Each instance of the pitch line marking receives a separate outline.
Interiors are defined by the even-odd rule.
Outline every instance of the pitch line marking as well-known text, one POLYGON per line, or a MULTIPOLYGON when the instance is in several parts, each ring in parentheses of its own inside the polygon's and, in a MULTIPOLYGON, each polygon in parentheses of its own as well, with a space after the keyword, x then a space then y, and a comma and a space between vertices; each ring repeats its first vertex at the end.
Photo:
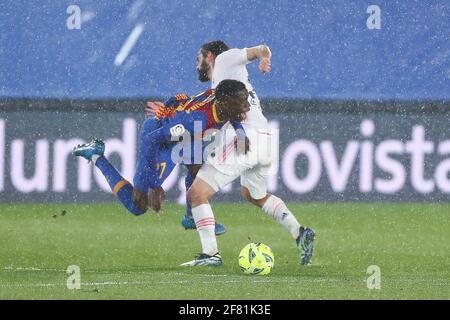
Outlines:
MULTIPOLYGON (((148 282, 124 281, 120 282, 110 281, 105 282, 91 282, 81 283, 81 287, 92 286, 146 286, 151 285, 156 283, 153 282, 148 282)), ((64 287, 67 285, 64 283, 46 283, 26 284, 22 284, 6 283, 4 284, 0 284, 0 288, 22 288, 41 287, 45 288, 54 287, 64 287)), ((296 284, 304 282, 310 283, 325 282, 338 282, 341 280, 335 279, 326 279, 304 280, 295 281, 289 280, 268 280, 256 280, 251 283, 289 283, 296 284)), ((181 280, 183 281, 160 281, 156 284, 182 284, 191 283, 212 284, 208 281, 197 281, 185 280, 187 281, 181 280)), ((448 286, 450 283, 444 279, 431 281, 420 279, 416 279, 416 280, 413 279, 401 281, 416 282, 424 282, 442 285, 443 286, 448 286)), ((220 283, 224 284, 231 283, 242 283, 241 280, 220 280, 213 283, 220 283)))
MULTIPOLYGON (((306 283, 338 282, 342 279, 319 278, 311 279, 272 279, 254 279, 253 283, 293 283, 291 284, 306 283)), ((450 286, 450 281, 447 279, 401 279, 386 279, 384 283, 392 284, 399 283, 426 283, 445 286, 450 286)), ((88 282, 80 284, 83 286, 106 286, 110 285, 115 286, 119 286, 146 285, 155 284, 155 282, 148 282, 124 281, 119 282, 111 281, 107 281, 105 282, 88 282)), ((65 269, 31 267, 14 267, 8 266, 3 268, 3 270, 10 271, 37 271, 66 272, 65 269)), ((65 286, 65 284, 53 283, 22 284, 14 283, 2 283, 0 287, 52 287, 65 286)), ((121 271, 107 270, 103 271, 99 270, 84 270, 83 273, 100 274, 108 273, 113 274, 152 274, 151 272, 139 271, 121 271)), ((218 277, 222 278, 227 277, 234 277, 237 275, 224 275, 202 274, 193 274, 177 272, 173 273, 162 272, 158 275, 181 276, 208 277, 218 277)), ((156 284, 166 284, 170 285, 194 283, 209 284, 212 282, 195 279, 190 280, 164 281, 156 282, 156 284)), ((233 280, 233 279, 226 280, 216 279, 214 283, 221 283, 225 284, 230 283, 241 283, 242 279, 233 280)))
MULTIPOLYGON (((136 285, 140 286, 151 285, 155 282, 130 282, 126 281, 120 282, 108 281, 106 282, 91 282, 81 283, 81 286, 121 286, 129 286, 136 285)), ((20 288, 37 287, 64 287, 67 285, 64 283, 46 283, 26 284, 22 284, 6 283, 4 284, 0 284, 0 287, 20 288)), ((211 282, 207 281, 179 280, 181 281, 160 281, 156 284, 179 284, 194 283, 211 284, 211 282)), ((291 282, 294 284, 303 281, 279 280, 256 280, 251 283, 287 283, 291 282)), ((220 280, 213 283, 242 283, 242 280, 220 280)), ((308 280, 305 282, 332 282, 335 280, 324 280, 319 279, 315 280, 308 280)))

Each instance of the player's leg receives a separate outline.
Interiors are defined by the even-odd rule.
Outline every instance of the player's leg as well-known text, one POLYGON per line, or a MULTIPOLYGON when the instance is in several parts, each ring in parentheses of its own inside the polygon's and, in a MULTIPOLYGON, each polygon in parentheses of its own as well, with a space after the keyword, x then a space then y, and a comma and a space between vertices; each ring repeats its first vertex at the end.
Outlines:
POLYGON ((142 215, 147 209, 147 199, 146 194, 136 189, 125 179, 121 175, 114 167, 104 156, 105 145, 102 140, 95 139, 88 143, 80 145, 74 148, 73 153, 74 155, 83 157, 89 161, 94 162, 95 166, 100 169, 100 170, 105 177, 112 191, 119 199, 129 211, 135 215, 142 215))
POLYGON ((182 225, 186 230, 191 229, 196 229, 195 222, 193 219, 192 214, 192 208, 187 198, 187 193, 194 181, 197 173, 201 166, 201 165, 194 164, 192 165, 186 165, 187 173, 185 180, 186 196, 186 210, 182 220, 182 225))
POLYGON ((192 212, 196 227, 199 233, 202 247, 202 253, 212 256, 219 252, 214 230, 215 224, 215 218, 211 207, 208 200, 217 192, 217 189, 211 186, 204 177, 200 176, 195 179, 193 184, 188 192, 188 201, 192 207, 192 212))
POLYGON ((313 243, 315 236, 314 230, 302 226, 286 205, 283 200, 271 194, 267 193, 266 180, 269 166, 256 166, 255 168, 245 171, 241 176, 241 193, 244 199, 259 207, 281 225, 285 229, 286 229, 295 240, 297 245, 300 250, 300 260, 301 264, 306 265, 309 263, 313 253, 313 243))
MULTIPOLYGON (((192 208, 187 198, 187 192, 191 187, 198 172, 202 165, 195 164, 190 165, 186 165, 187 171, 188 171, 187 175, 185 179, 186 195, 186 211, 184 216, 183 216, 181 224, 186 230, 191 229, 196 229, 195 222, 192 215, 192 208)), ((225 234, 226 230, 225 226, 217 222, 215 224, 215 234, 218 235, 225 234)))
POLYGON ((159 128, 159 123, 153 119, 148 119, 143 125, 140 135, 141 141, 141 146, 138 158, 138 163, 133 182, 134 186, 124 178, 104 156, 105 147, 103 141, 95 139, 89 143, 78 146, 74 148, 73 154, 77 156, 81 156, 94 163, 100 170, 105 177, 111 189, 127 209, 127 210, 135 215, 140 215, 146 212, 148 205, 148 198, 147 193, 150 188, 157 187, 159 173, 156 169, 155 163, 158 159, 154 154, 156 150, 152 150, 155 146, 151 133, 159 128))
POLYGON ((251 172, 252 176, 251 178, 249 174, 247 174, 241 178, 241 194, 244 199, 262 209, 267 214, 275 220, 290 233, 295 240, 299 236, 300 224, 292 213, 287 207, 283 200, 273 195, 266 192, 265 184, 265 180, 261 179, 257 179, 258 174, 251 172), (258 186, 253 185, 254 181, 260 181, 258 186))
POLYGON ((198 173, 192 185, 187 194, 188 200, 192 207, 192 214, 200 237, 202 248, 202 254, 198 256, 192 261, 182 264, 182 266, 221 265, 222 261, 218 248, 215 232, 215 218, 211 207, 208 200, 221 188, 227 185, 239 176, 238 172, 228 175, 218 171, 215 167, 209 164, 204 164, 198 173))

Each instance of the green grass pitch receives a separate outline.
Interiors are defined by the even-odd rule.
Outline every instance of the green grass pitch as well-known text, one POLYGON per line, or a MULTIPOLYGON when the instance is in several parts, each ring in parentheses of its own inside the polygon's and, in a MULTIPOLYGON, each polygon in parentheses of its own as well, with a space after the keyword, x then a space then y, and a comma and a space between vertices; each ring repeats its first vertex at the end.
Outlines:
POLYGON ((217 239, 225 264, 221 267, 182 268, 179 264, 192 259, 200 250, 200 242, 196 231, 186 231, 179 225, 184 207, 166 204, 160 217, 149 212, 141 217, 135 217, 125 211, 118 203, 89 205, 0 205, 0 299, 273 299, 450 299, 450 205, 390 204, 319 204, 289 205, 301 223, 315 228, 318 234, 313 264, 307 268, 298 264, 298 251, 292 238, 274 221, 257 208, 246 204, 214 204, 216 219, 228 226, 228 232, 217 239), (275 267, 268 276, 247 276, 240 271, 237 261, 239 250, 251 241, 263 242, 271 247, 275 256, 275 267), (81 289, 69 290, 66 285, 68 276, 65 271, 70 264, 81 268, 81 289), (371 265, 378 265, 381 271, 381 289, 368 290, 366 280, 370 276, 366 269, 371 265))

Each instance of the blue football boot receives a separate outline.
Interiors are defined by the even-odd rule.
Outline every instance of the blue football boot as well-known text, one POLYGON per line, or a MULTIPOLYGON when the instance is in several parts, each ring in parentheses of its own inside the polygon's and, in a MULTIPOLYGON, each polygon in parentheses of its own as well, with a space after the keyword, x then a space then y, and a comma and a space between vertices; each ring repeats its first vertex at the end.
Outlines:
POLYGON ((314 230, 310 228, 307 227, 305 228, 301 226, 300 229, 300 233, 296 240, 297 246, 299 248, 300 252, 300 263, 303 265, 308 265, 310 262, 313 254, 313 250, 314 248, 313 243, 315 239, 316 234, 314 230))
MULTIPOLYGON (((184 215, 181 223, 182 225, 186 230, 191 229, 195 230, 196 228, 195 222, 193 218, 188 217, 185 215, 184 215)), ((221 224, 216 222, 215 225, 215 234, 217 235, 221 235, 225 233, 227 231, 226 230, 225 226, 221 224)))
POLYGON ((105 145, 103 141, 99 139, 94 139, 89 142, 84 144, 81 144, 75 147, 74 148, 72 152, 74 156, 80 156, 88 160, 88 161, 92 161, 93 154, 94 155, 103 156, 105 149, 105 145))

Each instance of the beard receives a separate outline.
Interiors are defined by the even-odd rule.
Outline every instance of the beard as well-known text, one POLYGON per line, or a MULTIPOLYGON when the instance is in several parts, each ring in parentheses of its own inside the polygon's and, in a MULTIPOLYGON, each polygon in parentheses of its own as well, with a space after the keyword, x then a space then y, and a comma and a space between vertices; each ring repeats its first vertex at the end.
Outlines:
POLYGON ((208 74, 209 70, 209 67, 205 61, 203 61, 200 66, 201 67, 197 68, 198 75, 198 79, 202 82, 206 82, 210 81, 208 74))

